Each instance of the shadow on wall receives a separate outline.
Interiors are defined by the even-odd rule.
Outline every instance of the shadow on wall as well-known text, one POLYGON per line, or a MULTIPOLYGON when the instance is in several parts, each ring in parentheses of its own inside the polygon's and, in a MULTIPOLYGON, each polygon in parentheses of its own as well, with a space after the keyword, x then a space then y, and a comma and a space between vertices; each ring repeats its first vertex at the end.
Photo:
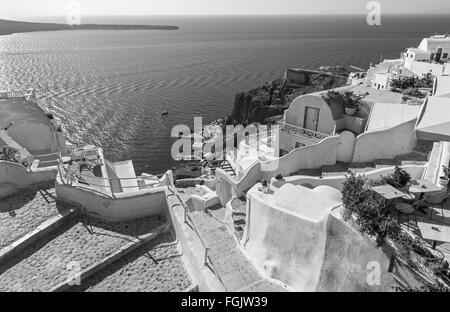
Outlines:
POLYGON ((389 256, 380 249, 375 248, 375 242, 368 238, 363 236, 337 217, 335 216, 335 212, 326 214, 324 218, 317 222, 311 222, 299 216, 271 206, 251 196, 249 206, 248 241, 245 248, 249 256, 260 269, 264 271, 272 278, 279 280, 297 291, 350 291, 380 291, 387 290, 385 285, 390 285, 392 281, 390 275, 387 271, 389 263, 389 256), (368 269, 370 263, 377 263, 380 268, 380 285, 371 285, 367 284, 368 269))

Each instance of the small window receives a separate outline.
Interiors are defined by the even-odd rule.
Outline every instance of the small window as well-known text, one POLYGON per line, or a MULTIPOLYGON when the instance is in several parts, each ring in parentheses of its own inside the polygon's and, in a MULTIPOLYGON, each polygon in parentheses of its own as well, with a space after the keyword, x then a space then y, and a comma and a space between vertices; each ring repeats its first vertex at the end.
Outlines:
POLYGON ((436 54, 432 53, 430 59, 433 60, 435 55, 436 54))
POLYGON ((444 53, 443 56, 443 58, 447 58, 448 57, 448 53, 444 53))
POLYGON ((298 142, 295 143, 295 148, 297 148, 305 146, 305 144, 298 142))

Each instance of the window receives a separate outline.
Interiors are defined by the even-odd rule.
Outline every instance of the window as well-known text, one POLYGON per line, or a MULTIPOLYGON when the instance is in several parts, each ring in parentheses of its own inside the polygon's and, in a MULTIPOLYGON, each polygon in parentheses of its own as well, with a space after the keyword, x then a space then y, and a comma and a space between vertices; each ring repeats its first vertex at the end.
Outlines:
POLYGON ((432 53, 430 59, 433 60, 435 55, 436 54, 432 53))
POLYGON ((298 142, 295 143, 295 148, 297 148, 305 146, 305 144, 298 142))
POLYGON ((443 56, 443 58, 447 58, 448 57, 448 53, 444 53, 443 56))

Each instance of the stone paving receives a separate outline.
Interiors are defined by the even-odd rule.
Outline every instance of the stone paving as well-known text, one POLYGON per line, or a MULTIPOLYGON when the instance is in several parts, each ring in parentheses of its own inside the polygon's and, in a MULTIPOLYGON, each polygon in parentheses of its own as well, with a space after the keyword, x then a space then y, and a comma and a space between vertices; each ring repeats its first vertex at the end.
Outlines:
POLYGON ((48 237, 22 253, 15 258, 0 264, 0 291, 48 291, 53 287, 67 279, 69 275, 68 267, 83 270, 117 251, 122 247, 129 243, 131 238, 151 232, 165 222, 165 217, 155 216, 132 221, 116 223, 108 223, 84 217, 74 220, 58 229, 48 237))
POLYGON ((53 198, 55 191, 52 185, 42 186, 23 190, 16 194, 0 200, 0 249, 5 247, 37 228, 43 222, 55 216, 60 212, 74 207, 72 205, 58 201, 53 198))
POLYGON ((106 268, 83 281, 81 285, 69 290, 72 291, 86 291, 91 292, 102 291, 118 291, 123 292, 128 291, 145 292, 149 291, 156 292, 184 291, 190 286, 192 282, 184 267, 180 251, 169 232, 159 236, 150 242, 134 251, 108 266, 106 268))

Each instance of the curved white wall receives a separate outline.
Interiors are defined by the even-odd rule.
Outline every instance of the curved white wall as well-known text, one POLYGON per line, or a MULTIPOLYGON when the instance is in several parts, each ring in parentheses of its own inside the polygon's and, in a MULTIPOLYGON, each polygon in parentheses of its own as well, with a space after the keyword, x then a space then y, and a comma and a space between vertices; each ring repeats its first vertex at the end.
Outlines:
POLYGON ((387 271, 389 263, 389 256, 380 249, 375 248, 375 242, 368 238, 363 236, 340 219, 337 209, 327 214, 320 222, 312 222, 285 210, 270 206, 251 194, 248 199, 247 215, 248 241, 245 246, 245 250, 252 261, 272 278, 279 280, 297 291, 387 291, 392 282, 392 277, 387 271), (374 262, 380 265, 380 286, 367 284, 367 275, 372 269, 369 265, 374 262))
POLYGON ((27 170, 27 168, 19 164, 5 161, 0 161, 0 198, 10 195, 20 190, 28 187, 32 185, 37 183, 54 181, 56 176, 57 168, 46 168, 46 170, 40 170, 36 172, 32 172, 27 170))
POLYGON ((136 192, 119 193, 113 198, 93 190, 85 189, 62 184, 58 181, 56 184, 56 193, 59 198, 74 204, 80 205, 84 207, 87 213, 106 220, 115 222, 135 219, 157 214, 164 214, 167 207, 165 192, 167 187, 157 187, 136 192))
POLYGON ((353 158, 352 162, 356 163, 361 162, 370 162, 379 159, 392 159, 399 155, 411 153, 415 147, 417 142, 414 129, 415 129, 416 119, 409 121, 387 129, 370 131, 363 133, 356 138, 353 158))

